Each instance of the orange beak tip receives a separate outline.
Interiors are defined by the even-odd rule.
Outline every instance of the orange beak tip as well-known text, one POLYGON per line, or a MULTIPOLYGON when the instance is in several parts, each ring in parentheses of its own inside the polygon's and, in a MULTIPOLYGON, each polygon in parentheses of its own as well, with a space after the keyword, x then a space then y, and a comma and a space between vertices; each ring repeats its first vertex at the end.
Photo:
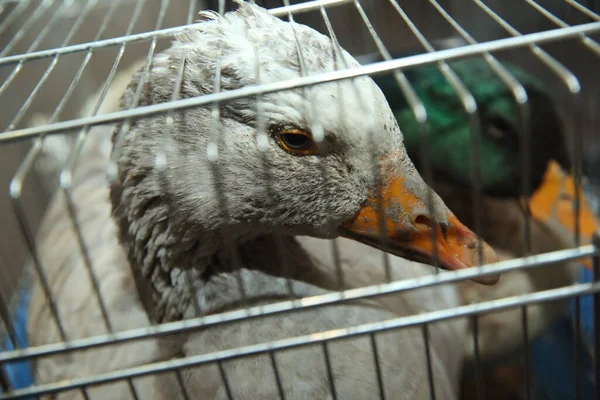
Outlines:
MULTIPOLYGON (((478 266, 490 264, 498 262, 499 258, 494 249, 458 220, 453 214, 449 214, 448 219, 451 227, 448 230, 447 238, 444 242, 440 241, 438 247, 448 249, 446 260, 442 260, 448 269, 454 270, 470 268, 477 268, 478 266), (479 255, 479 248, 481 248, 481 261, 479 255)), ((500 278, 500 274, 491 274, 489 275, 472 277, 473 281, 486 285, 492 285, 498 282, 500 278)))
MULTIPOLYGON (((446 217, 433 218, 423 198, 415 193, 412 187, 405 185, 405 178, 400 176, 389 180, 381 189, 380 197, 371 193, 365 202, 353 217, 342 225, 340 231, 341 236, 355 240, 403 258, 417 262, 437 265, 446 270, 457 270, 475 267, 479 265, 497 262, 498 258, 494 250, 467 227, 463 225, 451 211, 442 203, 437 204, 439 212, 444 212, 446 217), (482 251, 481 264, 478 251, 480 241, 482 251), (386 211, 380 214, 381 208, 386 211)), ((499 274, 473 277, 473 281, 487 285, 495 284, 499 279, 499 274)))
MULTIPOLYGON (((456 258, 453 260, 449 260, 450 265, 450 269, 454 270, 470 268, 478 268, 479 263, 477 262, 479 258, 478 256, 477 247, 470 248, 470 255, 461 257, 463 260, 472 259, 471 263, 468 265, 456 258)), ((486 243, 482 241, 482 265, 490 264, 498 262, 499 259, 495 251, 486 243)), ((485 285, 495 285, 499 280, 502 274, 490 274, 488 275, 476 276, 470 279, 477 283, 485 285)))

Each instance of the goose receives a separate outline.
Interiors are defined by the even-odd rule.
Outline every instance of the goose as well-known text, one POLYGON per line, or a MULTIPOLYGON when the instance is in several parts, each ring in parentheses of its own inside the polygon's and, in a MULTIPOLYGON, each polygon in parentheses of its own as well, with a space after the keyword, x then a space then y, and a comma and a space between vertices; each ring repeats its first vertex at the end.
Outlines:
MULTIPOLYGON (((525 179, 522 172, 520 146, 524 132, 520 127, 519 109, 510 91, 483 58, 471 58, 448 63, 476 100, 481 124, 481 236, 493 247, 500 259, 511 259, 527 255, 526 226, 526 212, 530 213, 532 255, 573 247, 575 219, 574 200, 578 191, 580 212, 579 220, 581 244, 589 244, 599 225, 582 188, 576 188, 572 174, 568 172, 572 167, 567 151, 562 122, 548 89, 530 73, 511 63, 501 63, 527 90, 532 151, 527 196, 530 205, 527 211, 523 208, 521 180, 525 179)), ((429 184, 468 227, 475 227, 472 196, 470 180, 472 175, 470 157, 472 146, 469 120, 456 93, 436 66, 424 66, 406 71, 406 76, 426 108, 429 128, 427 160, 420 162, 421 130, 392 75, 375 76, 374 80, 384 93, 403 133, 408 154, 422 173, 425 161, 431 166, 433 181, 429 184)), ((505 273, 496 285, 483 289, 465 281, 458 286, 463 303, 475 303, 565 286, 574 283, 581 263, 590 271, 590 259, 574 262, 558 263, 554 266, 505 273)), ((478 349, 481 360, 490 364, 499 364, 506 373, 505 364, 513 365, 522 384, 522 357, 518 352, 523 346, 522 316, 520 307, 483 315, 478 318, 478 349)), ((529 339, 535 341, 544 336, 551 341, 557 338, 547 336, 548 330, 566 316, 569 310, 564 303, 527 306, 529 339)), ((475 357, 473 341, 469 339, 466 343, 466 361, 474 367, 475 357)), ((498 398, 505 398, 506 381, 498 385, 498 398)), ((549 344, 539 353, 548 355, 549 344)), ((378 61, 372 55, 368 61, 378 61)), ((542 364, 543 358, 535 358, 542 364)), ((393 54, 397 58, 404 54, 393 54)))
MULTIPOLYGON (((214 179, 208 150, 211 137, 211 109, 199 108, 174 113, 172 126, 167 135, 164 115, 134 121, 121 139, 119 127, 96 126, 90 132, 69 185, 72 204, 112 332, 120 331, 286 300, 329 293, 340 289, 330 242, 336 238, 345 258, 344 288, 353 288, 385 282, 387 276, 382 267, 374 192, 376 172, 369 149, 373 146, 381 182, 390 275, 392 280, 431 275, 430 264, 453 270, 477 266, 477 243, 481 243, 484 264, 497 261, 494 251, 456 218, 441 199, 423 181, 404 150, 401 133, 383 94, 368 77, 291 91, 264 94, 260 103, 267 135, 261 151, 255 98, 238 99, 220 107, 221 142, 218 148, 218 181, 214 179), (167 158, 164 175, 156 168, 155 159, 163 150, 167 158), (222 219, 218 190, 226 197, 228 225, 222 219), (116 159, 116 178, 107 184, 105 173, 116 159), (270 193, 265 186, 263 159, 271 170, 270 193), (277 259, 277 236, 287 263, 285 270, 277 259), (241 297, 236 276, 244 283, 245 298, 241 297), (327 168, 327 182, 320 173, 319 162, 327 168), (235 249, 240 268, 228 248, 235 249), (328 147, 324 156, 317 142, 328 147)), ((340 60, 352 68, 360 65, 346 51, 336 51, 330 39, 308 27, 279 20, 258 6, 238 0, 238 9, 222 16, 205 10, 199 14, 203 23, 176 36, 171 48, 154 56, 147 80, 137 71, 123 94, 121 108, 129 107, 140 83, 140 107, 170 100, 180 64, 185 61, 180 97, 189 98, 214 92, 215 73, 219 57, 221 91, 334 70, 340 60), (303 44, 301 63, 294 38, 303 44), (256 78, 255 56, 260 66, 260 80, 256 78)), ((119 370, 123 368, 390 319, 459 305, 460 300, 455 288, 446 286, 249 320, 165 338, 157 338, 37 359, 32 366, 36 385, 119 370)), ((371 340, 365 336, 329 343, 333 386, 329 381, 321 345, 280 351, 274 355, 282 390, 287 399, 324 399, 333 397, 349 399, 379 399, 381 389, 389 399, 422 399, 430 397, 424 341, 419 327, 376 334, 377 353, 382 385, 378 381, 371 340)), ((63 192, 56 194, 38 233, 38 253, 67 339, 109 333, 69 216, 63 192)), ((134 390, 140 399, 205 398, 267 399, 280 398, 270 358, 265 354, 223 362, 226 386, 215 363, 166 374, 136 378, 131 384, 121 382, 85 388, 90 399, 127 399, 134 390)), ((466 321, 455 319, 429 325, 432 385, 438 398, 457 399, 458 377, 463 359, 463 347, 448 345, 466 334, 466 321)), ((34 347, 62 340, 39 279, 30 269, 31 285, 27 324, 28 342, 34 347)), ((80 390, 53 393, 52 399, 84 398, 80 390)), ((495 284, 499 276, 476 278, 480 284, 495 284)))

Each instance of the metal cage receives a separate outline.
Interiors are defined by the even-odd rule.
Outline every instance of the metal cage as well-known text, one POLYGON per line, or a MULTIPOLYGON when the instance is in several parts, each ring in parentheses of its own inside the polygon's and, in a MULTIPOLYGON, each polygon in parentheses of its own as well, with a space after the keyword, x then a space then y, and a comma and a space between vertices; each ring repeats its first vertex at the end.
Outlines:
MULTIPOLYGON (((596 136, 599 84, 594 68, 600 64, 600 6, 592 0, 437 1, 368 0, 255 1, 276 17, 314 28, 361 61, 362 66, 180 99, 179 86, 169 101, 138 106, 139 92, 130 107, 120 111, 115 104, 124 87, 118 75, 133 68, 148 73, 154 57, 168 47, 173 35, 194 27, 197 11, 209 8, 221 13, 238 8, 232 2, 188 0, 11 0, 0 2, 0 158, 2 162, 0 206, 1 235, 0 252, 0 337, 5 345, 0 353, 0 399, 35 398, 185 398, 237 398, 250 381, 266 379, 262 369, 252 378, 252 364, 263 357, 271 367, 271 377, 262 383, 273 396, 243 398, 309 398, 293 392, 297 384, 285 371, 295 357, 303 363, 302 349, 320 354, 322 366, 313 372, 328 384, 328 392, 317 398, 347 398, 336 387, 341 379, 340 355, 351 358, 352 347, 343 348, 348 339, 363 340, 374 357, 363 387, 373 387, 373 398, 447 398, 436 380, 441 349, 454 347, 457 368, 450 383, 455 398, 548 398, 533 393, 538 382, 532 371, 531 307, 575 300, 575 321, 572 327, 576 350, 580 345, 581 317, 591 315, 593 344, 598 342, 598 248, 600 239, 568 248, 555 249, 456 272, 427 268, 420 273, 400 280, 390 275, 388 256, 376 255, 379 279, 307 297, 294 296, 247 308, 243 304, 215 313, 190 315, 161 323, 113 322, 111 298, 103 299, 106 284, 93 268, 103 252, 95 249, 94 232, 85 226, 98 217, 85 199, 87 176, 76 178, 78 170, 90 161, 81 155, 98 127, 119 123, 125 131, 135 121, 160 115, 172 123, 175 113, 205 107, 218 116, 220 104, 283 90, 294 90, 366 76, 393 74, 402 93, 414 93, 403 72, 426 65, 437 65, 459 95, 465 111, 478 126, 478 111, 472 95, 452 70, 452 61, 479 57, 485 60, 518 98, 520 86, 510 74, 504 74, 497 60, 510 61, 534 73, 552 91, 566 127, 569 150, 574 159, 576 182, 581 183, 581 172, 593 193, 600 180, 596 136), (438 309, 411 306, 415 312, 270 340, 217 345, 204 351, 176 352, 153 358, 133 357, 152 349, 173 346, 200 332, 226 332, 225 337, 246 324, 263 322, 279 329, 290 315, 364 302, 395 301, 413 293, 422 293, 410 301, 419 302, 480 276, 535 270, 554 272, 550 264, 576 262, 587 258, 593 260, 593 280, 540 290, 535 290, 438 309), (73 264, 79 269, 81 290, 94 305, 94 314, 78 314, 52 287, 61 276, 48 270, 44 254, 69 247, 67 238, 43 236, 62 222, 74 241, 73 264), (424 344, 414 361, 415 379, 427 382, 427 392, 390 393, 386 381, 394 380, 394 366, 381 360, 393 351, 384 335, 407 329, 424 344), (482 344, 480 318, 511 309, 519 315, 520 343, 513 352, 489 359, 478 349, 482 344), (33 345, 15 310, 34 278, 46 297, 46 304, 32 318, 48 318, 47 334, 38 334, 33 345), (450 321, 463 321, 471 330, 456 343, 441 338, 450 321), (197 392, 190 371, 203 367, 203 374, 218 383, 213 392, 197 392), (35 382, 18 385, 9 370, 27 361, 35 382), (497 377, 509 358, 518 377, 504 380, 497 377), (64 207, 40 230, 47 206, 64 207), (250 359, 245 375, 227 364, 244 358, 250 359), (103 368, 102 361, 120 358, 120 368, 103 368), (66 368, 62 366, 80 359, 92 364, 66 368), (392 54, 418 48, 413 55, 393 58, 392 54), (43 160, 52 151, 62 152, 52 163, 43 160), (156 391, 163 387, 180 387, 178 393, 156 391), (460 350, 472 348, 468 361, 460 350), (73 334, 73 326, 91 326, 73 334), (593 302, 591 308, 582 307, 585 298, 593 302), (97 349, 97 356, 78 356, 97 349), (165 381, 149 381, 153 377, 164 377, 165 381)), ((564 377, 575 381, 570 390, 575 398, 600 398, 600 356, 592 343, 591 366, 582 366, 579 354, 564 369, 564 377), (591 383, 594 393, 586 393, 580 381, 591 383)), ((346 254, 334 243, 330 255, 337 275, 358 252, 346 254)), ((418 113, 424 106, 417 95, 409 100, 410 109, 418 113)), ((116 282, 137 296, 139 287, 116 282)), ((272 258, 285 260, 286 253, 279 248, 272 258)), ((477 183, 468 195, 478 199, 477 183)), ((185 62, 178 68, 180 86, 185 62)), ((218 131, 210 144, 217 147, 218 131)), ((599 212, 592 193, 590 203, 599 212)))

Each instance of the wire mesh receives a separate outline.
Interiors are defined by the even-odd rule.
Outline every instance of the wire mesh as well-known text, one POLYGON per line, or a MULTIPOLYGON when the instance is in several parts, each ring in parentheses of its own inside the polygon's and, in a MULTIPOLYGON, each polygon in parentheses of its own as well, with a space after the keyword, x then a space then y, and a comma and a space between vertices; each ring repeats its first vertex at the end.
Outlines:
MULTIPOLYGON (((597 355, 598 265, 598 238, 580 232, 591 223, 580 188, 599 175, 585 164, 593 147, 598 86, 593 66, 598 64, 600 23, 597 2, 522 0, 518 5, 497 1, 429 1, 418 6, 396 1, 324 0, 255 2, 289 25, 289 52, 261 48, 247 21, 228 32, 248 45, 243 70, 237 72, 229 59, 232 43, 218 42, 216 56, 188 45, 189 51, 169 64, 166 79, 161 58, 175 35, 199 29, 205 22, 194 22, 197 12, 209 7, 222 15, 240 7, 231 1, 24 0, 0 4, 0 98, 5 109, 0 114, 0 152, 7 161, 6 178, 6 250, 0 249, 0 332, 6 345, 0 353, 0 399, 35 398, 386 398, 494 398, 498 382, 487 375, 510 360, 525 371, 511 398, 534 398, 546 382, 535 368, 536 340, 566 313, 563 306, 574 298, 572 355, 564 375, 573 375, 572 398, 600 398, 600 359, 597 355), (364 76, 389 77, 419 128, 419 150, 411 155, 424 179, 469 228, 502 254, 501 261, 484 265, 489 254, 478 240, 476 267, 445 271, 439 268, 449 255, 439 254, 437 228, 429 225, 422 246, 432 251, 424 266, 387 253, 398 250, 389 229, 384 189, 390 185, 382 155, 383 135, 370 128, 393 114, 372 109, 378 94, 365 89, 364 76), (546 242, 535 217, 536 200, 530 196, 536 145, 529 87, 504 61, 516 62, 541 79, 555 96, 566 126, 574 194, 561 196, 573 210, 572 236, 546 242), (515 221, 509 213, 490 216, 490 195, 484 191, 484 167, 490 160, 482 143, 488 133, 487 106, 454 62, 480 58, 516 104, 517 150, 521 170, 513 198, 500 200, 520 211, 518 228, 490 226, 490 221, 515 221), (434 169, 437 116, 409 74, 434 65, 457 100, 469 136, 465 180, 471 185, 444 189, 447 176, 434 169), (341 175, 353 180, 358 197, 365 176, 372 181, 377 234, 366 239, 339 238, 341 175), (277 135, 289 131, 291 121, 272 119, 299 114, 315 145, 314 162, 288 161, 287 168, 303 165, 299 189, 278 185, 285 176, 273 150, 277 135), (363 146, 370 164, 361 172, 344 159, 343 146, 363 146), (500 338, 501 322, 516 320, 516 345, 509 343, 497 350, 488 340, 500 338), (368 128, 359 141, 347 145, 332 128, 349 124, 368 128), (18 362, 27 362, 34 380, 24 385, 14 376, 18 362), (257 187, 245 186, 240 168, 252 171, 259 164, 257 187), (593 278, 585 282, 576 279, 575 267, 587 260, 593 278), (294 193, 311 205, 299 216, 285 204, 295 204, 294 193), (502 275, 500 286, 475 286, 470 281, 502 275), (316 33, 307 34, 305 24, 329 39, 315 55, 316 33), (231 138, 251 134, 257 153, 231 138), (286 100, 274 110, 267 100, 280 93, 291 93, 286 100), (246 155, 245 165, 232 165, 232 149, 246 155), (332 170, 325 160, 340 159, 346 171, 332 170), (124 182, 156 196, 146 200, 124 182), (463 390, 472 369, 475 388, 463 390), (582 307, 584 296, 593 296, 592 309, 582 307), (214 57, 214 71, 198 68, 214 57), (215 208, 200 209, 208 195, 215 208), (157 179, 148 186, 148 172, 155 170, 157 179), (276 70, 290 63, 295 74, 276 70), (27 321, 17 319, 17 310, 26 310, 27 321), (251 215, 256 204, 262 204, 261 216, 251 215), (18 248, 29 257, 9 257, 18 248), (468 300, 466 293, 479 293, 479 301, 468 300), (184 129, 198 125, 197 138, 184 129), (585 367, 582 360, 591 356, 593 367, 585 367), (177 186, 178 179, 199 184, 177 186), (265 62, 264 53, 281 56, 265 62), (321 59, 333 63, 315 69, 321 59), (343 48, 362 62, 350 60, 343 48), (592 318, 591 331, 582 323, 592 318), (212 218, 204 222, 197 211, 212 218), (324 91, 332 100, 322 103, 324 91)), ((433 191, 422 189, 427 224, 444 210, 433 191)))

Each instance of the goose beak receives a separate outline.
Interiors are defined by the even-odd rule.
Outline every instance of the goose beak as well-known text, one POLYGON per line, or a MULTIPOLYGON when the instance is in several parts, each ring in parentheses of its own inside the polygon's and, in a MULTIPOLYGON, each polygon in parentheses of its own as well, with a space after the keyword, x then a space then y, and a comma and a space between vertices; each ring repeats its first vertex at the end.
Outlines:
MULTIPOLYGON (((427 211, 425 199, 420 198, 405 185, 404 178, 399 177, 392 180, 382 187, 381 200, 384 211, 384 218, 381 235, 378 211, 378 198, 372 194, 353 218, 342 225, 341 236, 355 240, 398 256, 419 262, 439 266, 444 269, 453 270, 460 270, 478 265, 478 244, 481 243, 483 264, 499 261, 491 247, 460 222, 457 218, 442 202, 436 203, 436 207, 443 207, 442 212, 446 220, 440 223, 435 221, 427 211)), ((474 278, 473 281, 490 285, 498 281, 499 275, 474 278)))
MULTIPOLYGON (((574 204, 576 190, 574 176, 564 171, 556 161, 550 161, 541 185, 531 197, 529 207, 532 218, 542 222, 559 233, 566 239, 574 241, 576 228, 575 223, 577 219, 574 204)), ((579 194, 579 228, 581 245, 591 244, 593 235, 600 227, 598 220, 587 204, 583 191, 580 186, 577 190, 579 194)), ((592 269, 592 262, 589 258, 581 261, 587 268, 592 269)))

